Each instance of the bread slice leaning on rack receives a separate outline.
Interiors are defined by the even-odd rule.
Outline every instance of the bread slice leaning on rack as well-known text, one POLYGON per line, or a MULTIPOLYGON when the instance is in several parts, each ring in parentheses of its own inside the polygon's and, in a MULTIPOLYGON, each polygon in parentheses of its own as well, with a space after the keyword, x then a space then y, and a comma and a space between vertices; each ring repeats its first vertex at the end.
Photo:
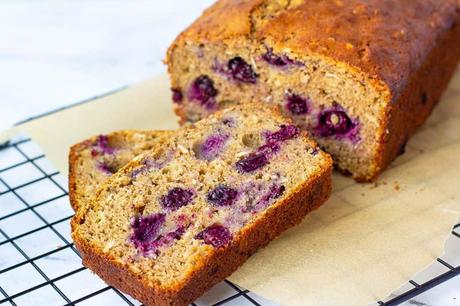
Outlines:
POLYGON ((301 221, 306 214, 321 206, 330 197, 332 162, 330 156, 319 149, 316 143, 273 108, 253 105, 247 105, 226 109, 190 126, 180 129, 150 151, 140 155, 108 179, 99 190, 91 205, 79 210, 72 221, 72 237, 83 258, 83 263, 111 285, 131 295, 147 305, 187 305, 238 268, 250 256, 285 230, 301 221))

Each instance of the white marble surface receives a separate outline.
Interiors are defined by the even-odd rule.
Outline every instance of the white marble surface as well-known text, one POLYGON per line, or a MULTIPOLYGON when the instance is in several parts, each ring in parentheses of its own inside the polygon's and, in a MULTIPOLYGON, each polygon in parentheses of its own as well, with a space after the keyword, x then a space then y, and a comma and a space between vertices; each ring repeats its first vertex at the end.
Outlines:
MULTIPOLYGON (((32 1, 2 0, 0 6, 0 131, 21 120, 131 84, 156 74, 162 73, 166 70, 161 61, 171 40, 205 8, 214 0, 205 0, 132 1, 124 0, 72 1, 54 1, 50 0, 32 1)), ((460 276, 406 303, 406 305, 460 306, 460 276)))
POLYGON ((146 1, 111 0, 85 1, 33 1, 1 0, 0 8, 0 131, 21 120, 62 106, 98 95, 166 71, 162 62, 167 47, 177 34, 197 17, 213 0, 192 1, 188 0, 146 1))

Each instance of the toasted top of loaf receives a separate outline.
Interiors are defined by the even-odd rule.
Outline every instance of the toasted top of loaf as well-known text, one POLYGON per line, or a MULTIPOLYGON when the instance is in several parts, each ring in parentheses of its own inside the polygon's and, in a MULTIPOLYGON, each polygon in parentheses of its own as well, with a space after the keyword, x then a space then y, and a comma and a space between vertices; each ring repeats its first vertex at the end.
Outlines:
MULTIPOLYGON (((184 128, 173 134, 160 145, 155 145, 151 151, 140 155, 107 180, 90 206, 81 209, 73 219, 73 237, 77 244, 94 249, 114 264, 127 270, 150 286, 170 291, 179 290, 195 272, 208 263, 210 256, 234 243, 241 243, 246 229, 256 224, 268 210, 287 205, 311 186, 315 180, 331 171, 332 163, 330 156, 319 149, 315 143, 276 110, 266 106, 246 105, 222 110, 191 126, 184 128)), ((309 205, 307 198, 305 205, 309 205)))
POLYGON ((208 43, 233 41, 240 43, 243 36, 262 43, 267 43, 277 52, 292 52, 300 56, 316 55, 338 61, 350 69, 362 72, 372 80, 383 91, 391 91, 393 97, 397 95, 413 73, 421 64, 443 33, 455 26, 460 17, 460 0, 339 0, 335 1, 323 0, 220 0, 204 12, 204 14, 179 36, 169 51, 176 46, 191 42, 208 43))
POLYGON ((69 155, 69 195, 72 208, 76 211, 93 196, 102 184, 109 177, 118 170, 139 154, 151 149, 165 138, 173 132, 165 131, 135 131, 126 130, 110 133, 112 134, 94 136, 71 147, 69 155))

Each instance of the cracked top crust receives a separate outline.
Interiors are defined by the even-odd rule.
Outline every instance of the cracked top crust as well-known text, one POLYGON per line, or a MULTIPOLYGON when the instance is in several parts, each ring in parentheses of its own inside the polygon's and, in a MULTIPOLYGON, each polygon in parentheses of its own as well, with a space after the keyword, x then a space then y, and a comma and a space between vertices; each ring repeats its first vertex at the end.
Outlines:
POLYGON ((213 43, 234 41, 246 38, 261 43, 267 40, 273 43, 275 49, 282 50, 287 49, 301 56, 313 54, 321 56, 334 62, 339 62, 357 72, 361 72, 383 91, 389 90, 393 99, 397 97, 405 86, 413 72, 418 69, 443 33, 456 26, 460 16, 460 0, 412 0, 408 1, 394 0, 220 0, 204 12, 202 16, 179 36, 169 51, 169 57, 174 47, 186 43, 213 43))

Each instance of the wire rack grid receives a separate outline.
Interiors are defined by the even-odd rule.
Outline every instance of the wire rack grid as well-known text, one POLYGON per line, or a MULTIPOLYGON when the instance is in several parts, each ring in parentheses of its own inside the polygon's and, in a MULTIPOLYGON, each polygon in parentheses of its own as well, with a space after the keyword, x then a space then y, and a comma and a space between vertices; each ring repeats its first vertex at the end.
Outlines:
MULTIPOLYGON (((40 149, 30 138, 23 138, 0 145, 0 305, 26 306, 33 305, 141 305, 138 301, 106 284, 82 265, 80 256, 71 240, 69 222, 73 214, 69 204, 66 179, 55 169, 40 149)), ((192 305, 196 306, 213 305, 277 305, 271 302, 226 280, 216 286, 192 305)))

